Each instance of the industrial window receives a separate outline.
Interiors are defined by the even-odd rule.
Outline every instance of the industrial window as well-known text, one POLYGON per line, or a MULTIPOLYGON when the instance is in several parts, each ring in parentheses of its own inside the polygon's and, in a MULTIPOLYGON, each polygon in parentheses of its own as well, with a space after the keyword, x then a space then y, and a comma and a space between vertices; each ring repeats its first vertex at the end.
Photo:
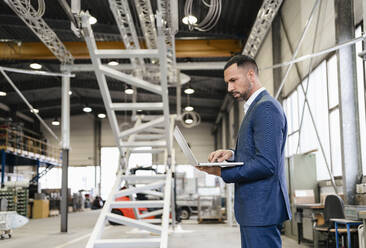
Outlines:
POLYGON ((317 172, 318 180, 329 179, 326 164, 331 165, 330 158, 329 125, 329 120, 327 98, 328 100, 327 81, 327 61, 324 61, 314 69, 302 82, 284 101, 285 109, 288 121, 288 138, 286 154, 287 157, 297 154, 312 152, 316 153, 317 172), (312 116, 311 115, 308 107, 305 103, 305 93, 311 110, 312 116), (316 132, 312 121, 313 118, 318 132, 316 132), (318 138, 319 137, 322 147, 320 145, 318 138))
POLYGON ((342 169, 341 146, 340 128, 339 109, 339 105, 338 82, 338 71, 337 58, 334 54, 327 62, 327 75, 328 93, 329 97, 328 100, 329 122, 329 127, 331 154, 331 160, 330 160, 332 168, 332 172, 334 176, 342 176, 342 169))
MULTIPOLYGON (((334 176, 342 176, 341 143, 340 117, 339 102, 337 57, 335 55, 324 61, 310 73, 310 78, 305 78, 302 83, 305 91, 308 91, 307 96, 316 126, 319 138, 323 147, 324 157, 312 122, 310 112, 306 106, 303 115, 304 95, 300 85, 284 100, 283 104, 288 120, 288 141, 286 145, 286 155, 287 157, 297 154, 313 151, 316 153, 317 169, 317 174, 318 180, 324 180, 329 178, 326 166, 327 161, 334 176), (307 90, 307 83, 309 80, 309 85, 307 90), (301 118, 303 120, 301 125, 301 118)), ((366 175, 366 134, 365 95, 366 85, 364 77, 365 71, 365 63, 357 54, 363 50, 361 41, 356 44, 357 88, 358 105, 358 117, 360 129, 360 134, 361 152, 363 175, 366 175)), ((360 25, 355 29, 355 36, 358 37, 363 33, 360 25)))

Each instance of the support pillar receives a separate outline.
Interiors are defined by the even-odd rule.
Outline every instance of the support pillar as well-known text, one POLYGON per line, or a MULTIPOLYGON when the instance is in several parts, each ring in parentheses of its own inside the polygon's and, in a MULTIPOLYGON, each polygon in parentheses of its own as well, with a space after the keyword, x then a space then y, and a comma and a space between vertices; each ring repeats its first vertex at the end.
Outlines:
POLYGON ((36 178, 37 192, 39 193, 41 192, 39 182, 39 176, 40 162, 38 159, 36 162, 36 178))
POLYGON ((62 133, 62 176, 61 199, 60 210, 61 214, 61 232, 67 232, 68 226, 68 171, 69 159, 70 137, 70 99, 69 95, 70 85, 70 77, 63 76, 62 79, 62 118, 61 116, 62 121, 62 125, 61 129, 62 133))
POLYGON ((225 149, 229 149, 231 144, 231 139, 232 133, 230 120, 230 116, 229 112, 225 112, 227 113, 224 113, 224 119, 223 119, 225 123, 226 133, 225 131, 226 135, 226 145, 225 149))
POLYGON ((101 193, 100 188, 100 182, 97 182, 97 168, 99 167, 101 171, 101 126, 102 124, 100 119, 96 117, 95 116, 94 125, 94 156, 95 176, 95 184, 94 186, 97 191, 98 189, 98 195, 102 194, 101 193))
POLYGON ((221 133, 222 133, 221 137, 222 143, 221 141, 222 147, 221 149, 226 149, 227 147, 227 129, 226 124, 227 126, 226 120, 226 116, 223 114, 221 129, 221 133))
POLYGON ((234 138, 234 146, 235 144, 236 139, 238 136, 239 130, 241 123, 241 121, 239 117, 240 116, 239 111, 243 110, 239 108, 239 106, 240 102, 236 101, 233 105, 233 113, 234 115, 232 129, 233 127, 233 134, 232 138, 234 138))
MULTIPOLYGON (((272 23, 272 55, 273 65, 278 64, 282 62, 282 58, 281 39, 281 12, 280 14, 281 9, 280 8, 279 12, 274 19, 272 23)), ((282 76, 282 67, 278 67, 278 68, 273 69, 273 92, 277 92, 280 87, 282 76)), ((282 89, 279 94, 278 101, 282 104, 283 97, 282 96, 282 89)))
MULTIPOLYGON (((338 64, 339 98, 340 110, 340 120, 341 136, 342 158, 343 186, 343 191, 345 198, 345 204, 352 205, 355 203, 356 184, 360 182, 362 176, 360 152, 359 126, 358 115, 357 79, 356 74, 356 69, 355 50, 354 46, 347 46, 337 50, 338 64)), ((354 38, 354 34, 353 1, 335 0, 335 11, 336 43, 338 44, 354 38)))
MULTIPOLYGON (((234 189, 234 184, 226 184, 226 206, 227 218, 227 222, 228 226, 233 226, 233 200, 232 202, 234 189)), ((227 144, 228 138, 227 139, 228 133, 228 115, 225 113, 223 113, 222 123, 221 128, 221 139, 222 147, 219 149, 227 149, 228 147, 228 142, 227 144)))
POLYGON ((5 174, 6 157, 6 153, 4 149, 2 150, 1 151, 2 158, 1 163, 1 189, 4 186, 5 174))

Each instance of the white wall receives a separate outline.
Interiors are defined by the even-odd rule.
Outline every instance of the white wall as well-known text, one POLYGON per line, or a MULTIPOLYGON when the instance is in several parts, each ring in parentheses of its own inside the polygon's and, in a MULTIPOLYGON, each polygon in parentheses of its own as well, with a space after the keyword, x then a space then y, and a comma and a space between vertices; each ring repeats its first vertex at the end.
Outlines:
MULTIPOLYGON (((102 125, 101 129, 102 134, 101 141, 101 146, 104 147, 109 147, 116 146, 116 141, 113 135, 112 129, 110 127, 109 120, 106 118, 102 120, 102 125)), ((131 128, 132 126, 130 122, 130 117, 126 116, 127 117, 117 117, 120 130, 122 131, 128 128, 131 128)))
POLYGON ((274 94, 273 89, 273 71, 272 69, 262 70, 261 69, 272 65, 273 63, 272 42, 272 31, 270 30, 267 35, 262 45, 260 50, 259 50, 255 59, 259 68, 259 77, 263 87, 265 87, 270 94, 272 95, 274 94))
MULTIPOLYGON (((86 115, 72 116, 71 118, 70 125, 71 129, 70 136, 70 143, 71 147, 70 154, 70 166, 85 166, 94 165, 94 121, 90 116, 86 115)), ((185 128, 180 126, 182 132, 191 146, 192 150, 200 161, 207 161, 208 154, 214 149, 214 137, 211 133, 213 125, 208 123, 202 123, 198 126, 193 128, 185 128)), ((107 118, 102 120, 101 141, 102 147, 112 147, 116 146, 114 137, 107 118)), ((178 146, 176 142, 174 142, 174 146, 176 153, 176 162, 182 164, 187 164, 187 161, 178 146)), ((42 131, 50 144, 57 145, 56 141, 43 127, 42 131)), ((51 125, 51 120, 46 120, 47 123, 61 140, 60 130, 61 126, 56 127, 51 125)), ((123 118, 119 118, 120 129, 125 129, 128 125, 123 118)), ((159 163, 164 160, 159 159, 159 163)))
MULTIPOLYGON (((319 24, 317 32, 315 34, 319 7, 315 12, 312 21, 297 55, 297 57, 306 55, 332 47, 335 45, 335 28, 334 1, 325 0, 320 2, 319 24), (315 42, 314 52, 312 51, 314 42, 315 42)), ((290 43, 293 50, 295 50, 302 34, 309 17, 314 4, 316 0, 309 0, 307 1, 284 1, 281 11, 282 20, 288 35, 289 41, 287 41, 283 30, 281 30, 282 56, 283 62, 291 60, 292 56, 289 46, 290 43)), ((284 86, 284 96, 288 95, 297 85, 301 78, 304 78, 308 73, 310 60, 307 60, 298 64, 300 78, 295 70, 295 66, 291 69, 290 74, 284 86)), ((312 58, 312 68, 316 67, 327 55, 312 58)), ((287 68, 288 67, 283 67, 283 77, 287 68)))
MULTIPOLYGON (((94 121, 92 116, 86 114, 84 115, 72 116, 70 120, 70 143, 69 166, 87 166, 94 165, 94 121)), ((41 127, 41 129, 47 140, 51 145, 57 145, 57 142, 45 128, 41 127)), ((46 120, 46 122, 56 134, 61 142, 61 126, 52 126, 51 123, 52 119, 46 120)))

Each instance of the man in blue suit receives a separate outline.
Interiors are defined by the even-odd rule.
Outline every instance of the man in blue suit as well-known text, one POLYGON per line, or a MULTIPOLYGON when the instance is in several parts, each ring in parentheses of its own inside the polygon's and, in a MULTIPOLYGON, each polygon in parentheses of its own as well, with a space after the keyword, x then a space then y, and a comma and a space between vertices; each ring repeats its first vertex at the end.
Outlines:
POLYGON ((236 99, 245 101, 244 108, 245 115, 239 130, 235 150, 218 150, 211 153, 207 159, 211 162, 221 162, 225 160, 243 162, 244 165, 230 168, 210 167, 200 167, 200 169, 214 175, 221 176, 226 183, 235 183, 235 213, 236 219, 240 226, 242 248, 274 248, 281 247, 280 225, 286 220, 291 218, 290 208, 285 176, 284 159, 284 153, 287 131, 287 121, 281 105, 262 87, 258 77, 258 68, 254 59, 244 55, 238 55, 231 58, 224 67, 224 79, 227 85, 227 89, 236 99))

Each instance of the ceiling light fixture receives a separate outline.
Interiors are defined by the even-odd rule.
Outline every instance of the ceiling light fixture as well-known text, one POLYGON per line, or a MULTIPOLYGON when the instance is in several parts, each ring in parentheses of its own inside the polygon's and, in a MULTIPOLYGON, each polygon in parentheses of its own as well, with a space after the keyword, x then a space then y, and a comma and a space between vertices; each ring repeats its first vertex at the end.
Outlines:
POLYGON ((191 106, 186 106, 184 109, 184 110, 189 112, 194 110, 195 109, 191 106))
POLYGON ((102 119, 106 118, 106 115, 104 113, 100 113, 97 115, 99 116, 97 117, 102 119))
POLYGON ((185 88, 184 93, 189 95, 194 93, 195 91, 195 90, 189 87, 189 88, 186 89, 185 88))
POLYGON ((0 96, 6 96, 8 94, 6 92, 2 91, 0 91, 0 96))
POLYGON ((193 123, 193 119, 192 119, 189 117, 183 121, 187 124, 192 124, 193 123))
POLYGON ((54 126, 59 126, 60 125, 60 121, 56 118, 50 123, 54 126))
POLYGON ((35 108, 34 108, 30 110, 32 113, 38 114, 39 112, 39 110, 35 108))
POLYGON ((134 93, 134 90, 131 88, 127 88, 124 90, 125 94, 126 94, 130 95, 134 93))
POLYGON ((186 16, 182 18, 182 22, 187 25, 193 25, 197 23, 197 19, 196 17, 192 15, 187 15, 189 16, 186 16))
POLYGON ((109 64, 108 65, 112 66, 116 66, 120 64, 116 61, 111 61, 107 63, 109 64))
POLYGON ((144 110, 138 109, 137 112, 142 112, 144 110))
POLYGON ((89 106, 85 106, 83 109, 83 111, 87 113, 92 112, 92 108, 88 107, 89 106))
POLYGON ((41 65, 37 63, 31 63, 30 66, 32 69, 36 69, 37 70, 42 68, 42 65, 41 65))
POLYGON ((90 25, 93 25, 97 23, 97 19, 94 17, 90 15, 89 20, 90 25))
POLYGON ((70 89, 69 94, 70 95, 72 95, 72 91, 70 89))

